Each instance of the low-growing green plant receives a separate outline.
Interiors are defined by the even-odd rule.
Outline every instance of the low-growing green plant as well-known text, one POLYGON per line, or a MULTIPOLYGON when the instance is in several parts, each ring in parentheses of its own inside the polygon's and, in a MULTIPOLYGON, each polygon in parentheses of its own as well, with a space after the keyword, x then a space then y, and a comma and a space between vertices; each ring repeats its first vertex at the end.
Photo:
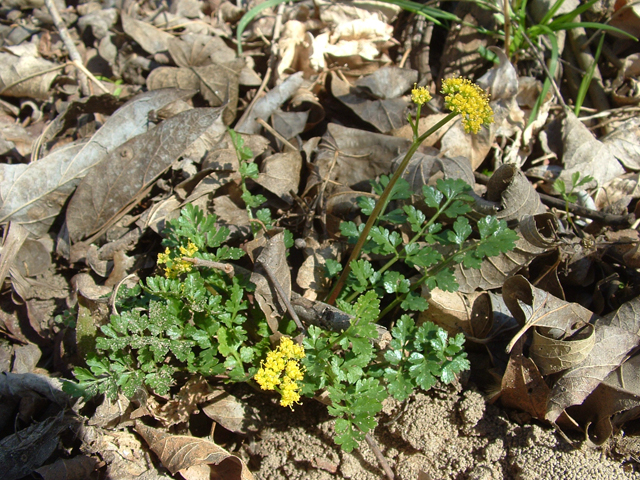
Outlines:
MULTIPOLYGON (((468 365, 461 332, 453 338, 430 321, 418 326, 406 312, 426 310, 427 302, 414 291, 424 285, 454 291, 458 288, 451 266, 460 263, 466 268, 479 268, 483 259, 512 249, 518 236, 501 221, 489 216, 476 221, 477 237, 466 214, 470 213, 470 186, 458 179, 438 180, 435 187, 423 186, 421 194, 427 214, 412 204, 387 212, 390 202, 409 199, 409 186, 399 177, 422 141, 443 125, 460 114, 465 130, 474 133, 493 120, 486 93, 468 81, 457 78, 444 82, 445 103, 453 112, 422 136, 417 135, 421 106, 432 98, 424 88, 415 88, 411 94, 418 106, 416 118, 408 117, 414 131, 414 143, 394 175, 372 183, 380 197, 377 202, 364 198, 358 202, 364 214, 370 216, 365 226, 346 221, 340 228, 344 236, 357 244, 346 266, 330 261, 326 262, 331 275, 342 271, 341 279, 347 287, 334 289, 340 308, 353 317, 347 330, 336 332, 310 325, 301 346, 285 335, 274 350, 270 344, 271 333, 263 313, 250 300, 253 285, 240 275, 233 275, 229 262, 242 258, 242 250, 224 245, 230 230, 216 224, 216 217, 188 204, 165 229, 164 250, 158 256, 157 265, 164 267, 164 275, 155 274, 133 288, 118 291, 117 310, 95 340, 95 352, 86 358, 87 368, 78 367, 74 370, 78 383, 66 382, 64 390, 77 395, 93 396, 101 392, 114 398, 119 391, 130 398, 142 387, 164 396, 183 374, 199 374, 231 382, 247 382, 280 394, 282 406, 293 406, 302 395, 313 397, 323 392, 329 393, 329 413, 336 417, 336 442, 349 452, 377 423, 375 416, 382 408, 382 401, 389 396, 404 401, 416 387, 427 390, 439 380, 448 384, 468 365), (390 330, 392 341, 383 351, 378 345, 375 322, 397 307, 403 310, 390 330), (385 263, 377 270, 371 260, 359 257, 362 253, 385 257, 385 263), (406 222, 412 233, 405 242, 399 227, 406 222), (418 272, 418 279, 407 278, 403 272, 418 272), (441 219, 449 218, 450 227, 441 219)), ((244 180, 257 177, 257 168, 241 136, 230 132, 240 162, 242 197, 250 213, 266 199, 250 192, 244 180)), ((291 335, 296 331, 291 321, 282 321, 280 334, 291 335)))
POLYGON ((565 213, 568 222, 575 228, 572 216, 569 209, 569 203, 575 203, 577 199, 576 190, 580 187, 592 182, 595 179, 589 175, 582 177, 580 172, 576 171, 571 175, 571 184, 568 189, 564 180, 556 179, 553 185, 554 190, 558 193, 565 202, 565 213))

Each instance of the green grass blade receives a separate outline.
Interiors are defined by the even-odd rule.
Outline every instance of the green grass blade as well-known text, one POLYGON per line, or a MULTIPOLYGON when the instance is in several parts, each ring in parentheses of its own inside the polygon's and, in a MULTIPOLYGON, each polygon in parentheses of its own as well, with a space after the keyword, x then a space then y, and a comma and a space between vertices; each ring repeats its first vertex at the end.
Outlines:
POLYGON ((555 21, 548 25, 548 26, 552 31, 567 30, 580 27, 584 28, 588 28, 613 32, 626 36, 634 41, 638 41, 638 39, 632 35, 622 30, 612 26, 605 24, 598 23, 594 22, 580 22, 572 23, 572 22, 555 25, 555 21))
POLYGON ((441 20, 456 22, 461 22, 461 19, 455 15, 441 10, 437 8, 425 6, 425 5, 408 0, 381 0, 386 3, 396 5, 409 12, 421 15, 438 25, 442 26, 441 20))
POLYGON ((581 82, 577 96, 575 106, 574 112, 577 118, 578 117, 583 103, 592 80, 601 52, 605 37, 606 35, 602 34, 594 57, 594 61, 589 68, 585 76, 581 82))
POLYGON ((590 7, 599 0, 591 0, 586 3, 580 6, 568 13, 560 16, 551 23, 560 23, 571 22, 577 15, 581 14, 590 8, 590 7))
POLYGON ((539 23, 543 25, 545 25, 551 20, 558 10, 564 3, 565 0, 557 0, 550 10, 547 13, 542 19, 539 23))
MULTIPOLYGON (((527 127, 535 119, 542 104, 551 86, 551 78, 546 78, 540 95, 536 101, 527 123, 527 127)), ((551 76, 554 76, 557 68, 558 60, 558 47, 557 40, 554 34, 548 33, 548 38, 552 46, 551 57, 548 69, 551 76)))

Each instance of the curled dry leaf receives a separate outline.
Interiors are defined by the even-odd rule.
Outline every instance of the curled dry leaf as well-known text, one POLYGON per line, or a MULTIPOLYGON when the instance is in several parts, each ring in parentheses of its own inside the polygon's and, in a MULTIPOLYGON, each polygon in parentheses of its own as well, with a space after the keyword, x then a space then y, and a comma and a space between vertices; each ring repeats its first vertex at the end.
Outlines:
POLYGON ((499 202, 501 205, 500 211, 496 213, 497 218, 509 221, 515 220, 518 221, 527 215, 534 215, 542 213, 547 210, 542 203, 538 194, 523 172, 514 165, 510 164, 504 164, 496 170, 487 183, 486 199, 491 202, 499 202))
POLYGON ((223 427, 228 430, 237 433, 245 434, 259 430, 259 411, 241 401, 236 397, 222 390, 213 393, 212 398, 206 405, 202 407, 202 411, 210 418, 223 427))
POLYGON ((241 460, 213 442, 196 437, 181 435, 171 435, 137 421, 134 429, 141 435, 149 446, 158 456, 164 466, 173 474, 180 472, 185 478, 189 478, 189 470, 204 466, 208 472, 208 478, 231 480, 252 480, 253 476, 246 466, 241 460))
POLYGON ((22 224, 35 238, 45 234, 66 202, 68 197, 91 168, 103 160, 119 146, 135 136, 145 132, 149 124, 148 115, 151 110, 155 110, 177 99, 189 97, 193 93, 172 89, 144 93, 132 99, 115 112, 93 136, 89 141, 83 144, 61 147, 39 161, 29 164, 0 164, 0 224, 12 220, 22 224))
MULTIPOLYGON (((98 165, 82 180, 67 209, 67 226, 70 240, 75 242, 100 229, 120 213, 156 180, 157 176, 169 168, 182 152, 219 119, 221 109, 192 109, 170 118, 148 132, 132 139, 115 150, 108 159, 98 165)), ((225 132, 221 124, 217 129, 220 136, 225 132)))

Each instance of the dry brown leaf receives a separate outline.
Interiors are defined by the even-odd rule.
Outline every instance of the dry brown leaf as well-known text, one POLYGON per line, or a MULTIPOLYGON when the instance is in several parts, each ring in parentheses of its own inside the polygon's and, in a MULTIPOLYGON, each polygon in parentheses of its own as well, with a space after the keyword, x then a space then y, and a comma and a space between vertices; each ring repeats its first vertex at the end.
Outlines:
POLYGON ((588 357, 594 347, 594 321, 596 317, 592 312, 577 304, 565 302, 540 289, 534 287, 523 277, 518 275, 507 279, 503 286, 503 298, 512 314, 522 326, 521 330, 514 336, 507 347, 508 353, 515 343, 531 328, 535 328, 534 342, 530 350, 530 356, 544 375, 555 373, 578 366, 588 357))
POLYGON ((185 478, 189 478, 189 470, 195 467, 208 467, 204 470, 207 479, 216 480, 252 480, 253 476, 244 463, 237 457, 231 454, 213 442, 195 437, 180 435, 171 435, 157 429, 149 427, 138 421, 135 427, 136 431, 141 435, 149 446, 158 456, 165 467, 173 474, 180 472, 185 478))
POLYGON ((630 170, 636 171, 640 170, 640 147, 638 139, 640 138, 640 118, 633 117, 621 123, 613 132, 602 138, 602 142, 609 147, 610 151, 617 160, 625 167, 630 170))
MULTIPOLYGON (((42 58, 37 57, 37 51, 33 51, 28 53, 23 51, 21 55, 0 52, 0 91, 3 95, 15 97, 25 97, 40 100, 47 100, 51 94, 51 85, 54 80, 60 73, 62 69, 51 71, 56 64, 42 58)), ((35 44, 28 44, 33 45, 35 50, 35 44)))
POLYGON ((202 411, 210 418, 223 427, 228 430, 236 433, 247 434, 251 432, 255 432, 259 430, 259 412, 254 408, 242 402, 234 396, 222 390, 212 393, 213 398, 206 406, 202 407, 202 411))
POLYGON ((274 273, 278 282, 289 299, 291 294, 291 278, 288 264, 286 258, 286 249, 284 243, 284 233, 280 232, 269 239, 255 261, 255 266, 254 271, 251 276, 251 282, 256 285, 255 292, 255 297, 266 317, 270 327, 274 333, 278 331, 279 320, 286 311, 286 307, 275 287, 272 280, 263 269, 265 265, 274 273))
POLYGON ((43 480, 84 480, 90 478, 98 462, 98 459, 83 455, 78 455, 69 459, 60 459, 51 464, 39 468, 35 470, 41 476, 43 480))
MULTIPOLYGON (((71 241, 75 242, 95 232, 107 224, 156 180, 157 176, 166 170, 189 145, 220 119, 220 109, 192 109, 170 118, 148 132, 132 139, 115 150, 108 159, 96 166, 81 182, 72 198, 67 210, 67 227, 71 241)), ((221 125, 215 129, 222 135, 225 128, 221 125)))
MULTIPOLYGON (((399 128, 405 124, 406 120, 405 112, 409 104, 409 99, 405 97, 384 99, 370 99, 369 95, 344 81, 337 75, 333 74, 331 82, 331 94, 355 113, 363 120, 369 123, 382 133, 386 133, 399 128)), ((415 77, 417 80, 417 72, 412 71, 415 77)))
POLYGON ((33 237, 39 237, 45 234, 66 202, 68 197, 91 168, 100 162, 118 147, 130 139, 145 132, 149 124, 148 115, 151 110, 157 109, 177 99, 189 96, 193 93, 171 89, 144 93, 132 99, 115 112, 93 136, 86 144, 63 146, 35 163, 27 164, 0 164, 0 224, 12 220, 24 225, 33 237))
POLYGON ((523 354, 524 337, 514 345, 505 373, 502 378, 500 400, 505 407, 523 410, 539 420, 545 420, 547 402, 550 394, 550 390, 535 363, 523 354))
POLYGON ((147 53, 154 54, 168 50, 170 41, 173 37, 169 34, 157 28, 152 25, 133 18, 121 12, 121 21, 124 32, 139 44, 147 53))
POLYGON ((259 184, 276 195, 288 204, 293 204, 293 197, 291 192, 297 193, 299 187, 300 177, 300 173, 302 166, 302 159, 299 151, 289 151, 291 152, 277 153, 268 157, 262 162, 260 175, 255 182, 259 184))
POLYGON ((569 110, 563 122, 563 155, 562 159, 564 168, 559 178, 570 184, 572 175, 578 171, 582 177, 590 175, 596 180, 585 185, 584 189, 598 185, 602 185, 612 179, 624 173, 624 169, 614 156, 609 146, 596 139, 583 123, 569 110))

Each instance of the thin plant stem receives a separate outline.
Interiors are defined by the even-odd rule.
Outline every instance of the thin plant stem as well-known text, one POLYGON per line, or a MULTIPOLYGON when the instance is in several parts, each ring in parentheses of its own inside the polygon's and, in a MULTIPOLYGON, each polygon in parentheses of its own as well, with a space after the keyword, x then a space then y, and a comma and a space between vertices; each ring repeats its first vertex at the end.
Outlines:
POLYGON ((431 128, 421 136, 416 138, 417 127, 419 116, 416 119, 414 127, 414 140, 408 152, 390 180, 382 194, 378 200, 357 242, 354 247, 348 260, 338 280, 330 293, 326 303, 333 305, 341 291, 351 270, 350 264, 359 257, 361 251, 375 222, 388 202, 388 199, 396 183, 401 176, 421 144, 427 138, 442 127, 447 123, 458 115, 458 113, 452 112, 431 128))

